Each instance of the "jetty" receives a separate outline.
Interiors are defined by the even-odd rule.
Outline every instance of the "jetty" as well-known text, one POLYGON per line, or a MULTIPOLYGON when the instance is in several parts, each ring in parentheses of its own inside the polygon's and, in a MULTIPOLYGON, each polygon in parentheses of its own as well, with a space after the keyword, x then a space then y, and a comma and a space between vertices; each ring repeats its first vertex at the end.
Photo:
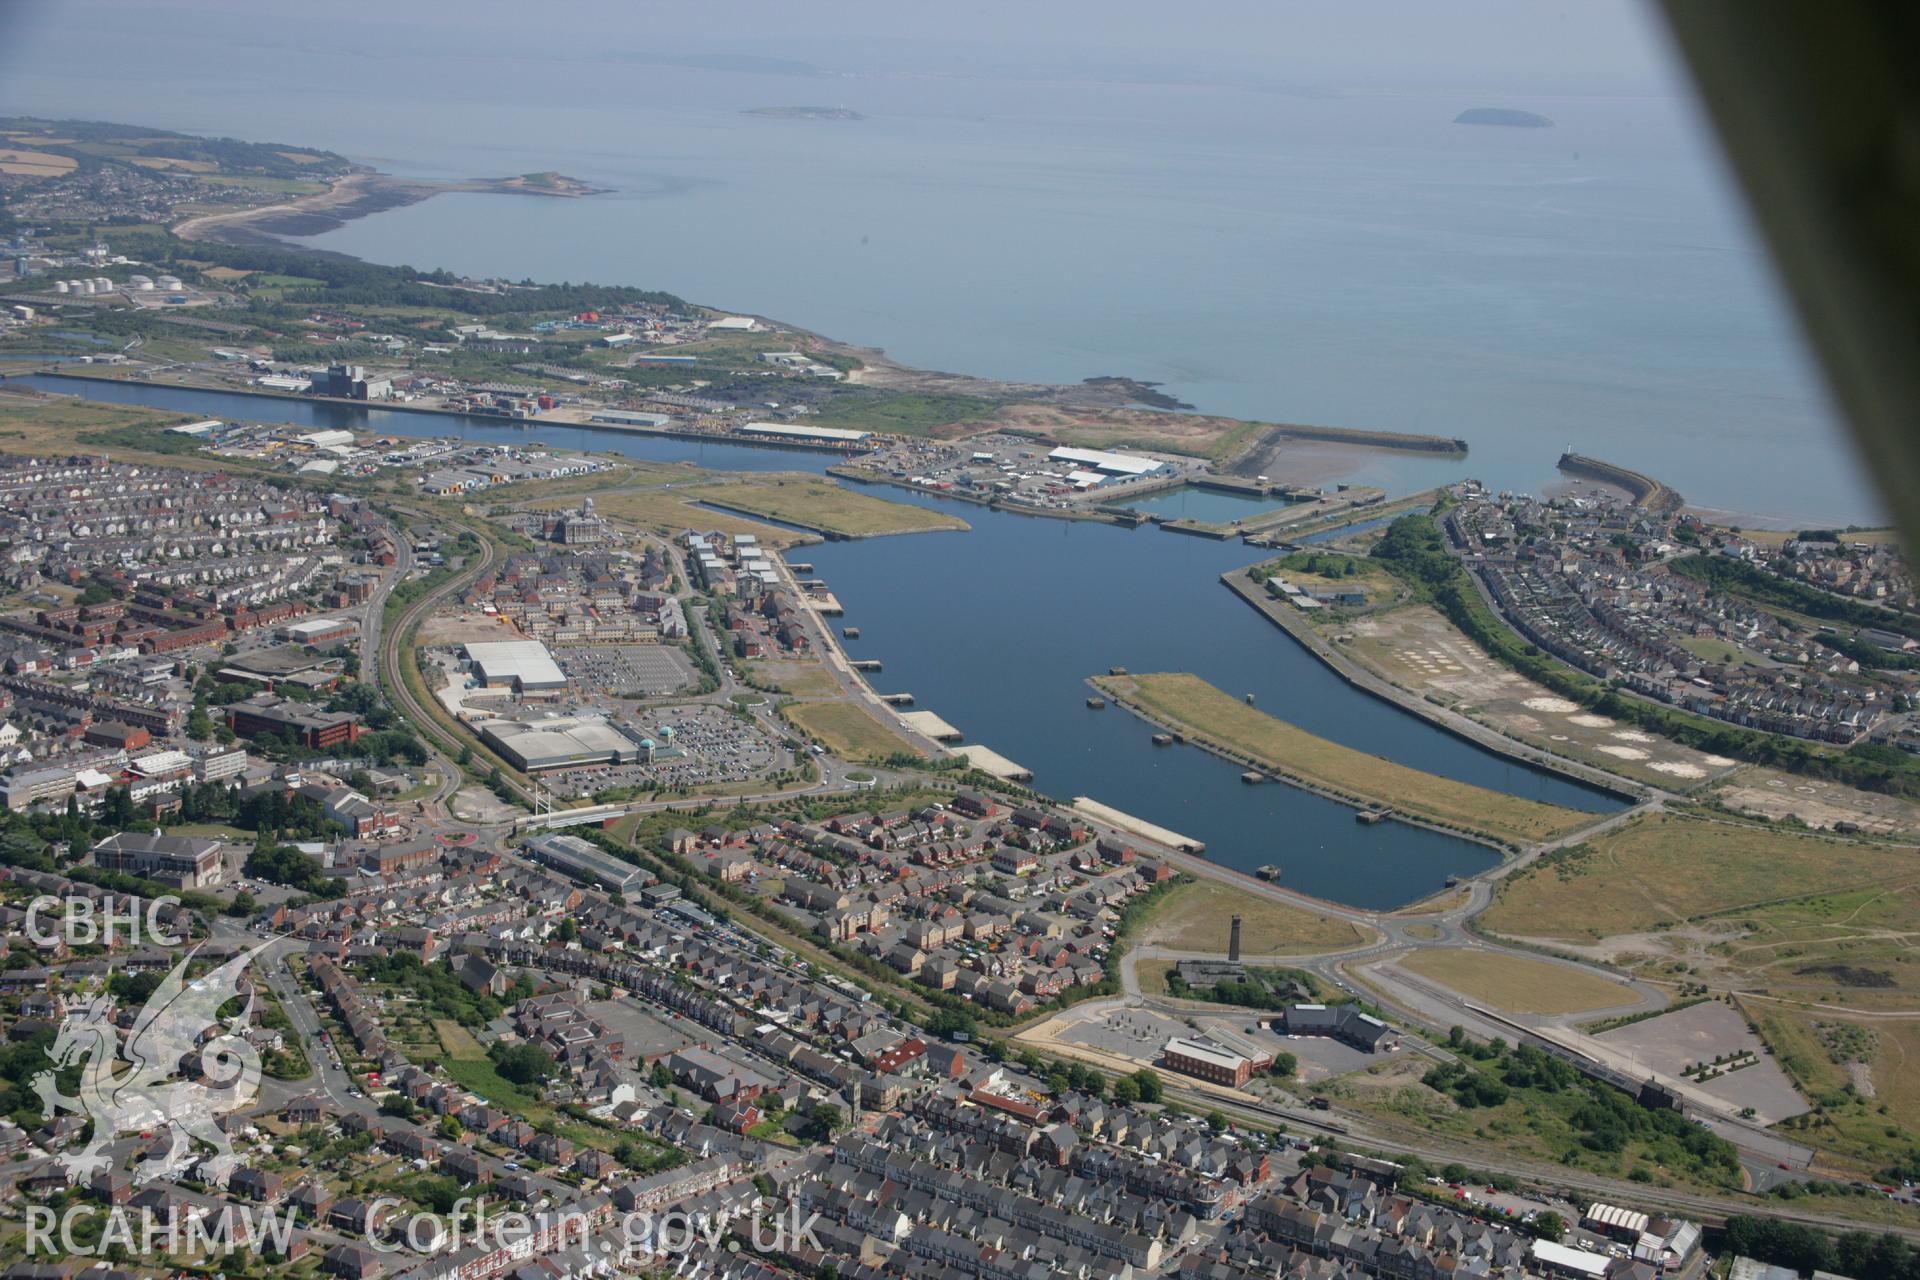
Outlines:
POLYGON ((915 700, 913 694, 906 692, 879 695, 881 701, 890 705, 899 706, 912 706, 915 700))
POLYGON ((864 672, 879 672, 883 669, 880 659, 851 659, 849 664, 853 670, 864 672))
POLYGON ((1240 775, 1241 781, 1248 785, 1257 785, 1266 781, 1265 775, 1257 771, 1247 771, 1240 775))
POLYGON ((1070 807, 1085 816, 1173 849, 1192 854, 1204 854, 1206 847, 1204 842, 1184 836, 1084 796, 1072 798, 1070 807))
POLYGON ((851 640, 860 638, 862 629, 858 626, 850 625, 843 627, 843 637, 851 640))
POLYGON ((1282 877, 1282 868, 1276 864, 1264 864, 1257 869, 1256 876, 1263 881, 1278 882, 1282 877))
POLYGON ((1151 740, 1154 746, 1164 747, 1173 745, 1174 741, 1174 736, 1169 733, 1161 732, 1152 735, 1151 740))
POLYGON ((1100 710, 1104 710, 1107 704, 1103 697, 1095 696, 1091 696, 1086 699, 1086 705, 1089 709, 1100 710))
POLYGON ((928 738, 942 742, 959 742, 964 736, 961 731, 934 712, 925 710, 904 713, 901 718, 908 727, 928 738))
POLYGON ((1014 762, 990 748, 975 743, 955 748, 955 753, 964 759, 972 766, 1002 780, 1026 782, 1033 779, 1032 771, 1014 762))
POLYGON ((1361 824, 1370 825, 1376 824, 1390 816, 1391 811, 1384 808, 1366 808, 1355 811, 1355 820, 1361 824))
POLYGON ((1577 453, 1568 448, 1557 461, 1557 469, 1564 473, 1624 490, 1629 493, 1635 506, 1662 516, 1671 515, 1685 504, 1681 495, 1646 474, 1577 453))

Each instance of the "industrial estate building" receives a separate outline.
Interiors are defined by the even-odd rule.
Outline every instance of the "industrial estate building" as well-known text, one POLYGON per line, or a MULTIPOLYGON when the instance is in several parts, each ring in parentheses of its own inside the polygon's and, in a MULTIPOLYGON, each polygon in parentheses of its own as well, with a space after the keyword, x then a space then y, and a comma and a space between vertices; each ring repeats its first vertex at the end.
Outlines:
POLYGON ((1172 464, 1152 457, 1062 446, 1054 448, 1048 455, 1049 461, 1072 467, 1068 479, 1078 488, 1093 488, 1121 482, 1173 474, 1175 470, 1172 464))
POLYGON ((1247 1056, 1233 1052, 1209 1040, 1186 1038, 1175 1038, 1168 1041, 1163 1051, 1164 1063, 1169 1069, 1207 1081, 1238 1088, 1245 1085, 1251 1078, 1256 1067, 1255 1061, 1247 1056))
POLYGON ((607 889, 625 891, 648 878, 640 868, 619 859, 580 837, 562 834, 551 834, 529 840, 524 848, 536 859, 574 878, 596 883, 607 889))
POLYGON ((602 716, 583 715, 554 717, 528 722, 505 720, 486 721, 476 726, 485 741, 518 769, 527 773, 604 764, 650 763, 654 749, 650 742, 636 741, 602 716))
POLYGON ((842 446, 858 444, 871 438, 872 433, 866 430, 761 422, 749 422, 737 428, 738 433, 798 442, 842 446))
POLYGON ((474 672, 484 686, 491 688, 510 688, 520 692, 562 689, 568 684, 566 677, 543 644, 537 641, 469 642, 464 648, 474 672))
POLYGON ((1313 1035, 1326 1036, 1369 1052, 1376 1051, 1391 1034, 1391 1027, 1353 1005, 1296 1004, 1289 1006, 1275 1022, 1275 1027, 1291 1035, 1313 1035))

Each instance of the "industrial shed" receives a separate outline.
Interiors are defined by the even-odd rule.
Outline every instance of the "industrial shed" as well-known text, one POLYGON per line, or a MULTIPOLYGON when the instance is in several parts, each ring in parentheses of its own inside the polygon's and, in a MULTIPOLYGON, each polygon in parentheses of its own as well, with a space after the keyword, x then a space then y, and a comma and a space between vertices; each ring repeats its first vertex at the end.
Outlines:
POLYGON ((650 761, 652 748, 629 737, 611 722, 599 717, 571 716, 528 722, 502 720, 486 721, 476 727, 488 744, 522 772, 528 773, 601 764, 622 764, 650 761))
POLYGON ((509 687, 520 691, 561 689, 567 686, 567 679, 551 656, 545 645, 537 641, 471 642, 465 646, 466 655, 480 679, 487 687, 509 687))

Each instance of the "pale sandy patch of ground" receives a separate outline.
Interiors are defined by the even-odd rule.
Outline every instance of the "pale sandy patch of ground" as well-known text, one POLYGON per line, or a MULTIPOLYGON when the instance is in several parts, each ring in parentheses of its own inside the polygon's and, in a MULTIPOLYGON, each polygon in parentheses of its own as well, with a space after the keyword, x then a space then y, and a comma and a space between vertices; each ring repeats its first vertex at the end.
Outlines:
POLYGON ((1715 794, 1729 808, 1775 820, 1791 815, 1811 827, 1830 829, 1842 821, 1856 824, 1862 832, 1877 835, 1912 835, 1920 832, 1920 805, 1905 798, 1864 791, 1833 782, 1788 774, 1770 768, 1750 767, 1733 774, 1715 794))
POLYGON ((1865 1098, 1876 1097, 1870 1064, 1856 1061, 1847 1064, 1847 1070, 1856 1093, 1865 1098))
POLYGON ((418 636, 418 643, 424 647, 464 644, 473 641, 505 641, 521 638, 518 630, 496 618, 474 611, 461 610, 454 612, 436 612, 423 621, 418 636))
POLYGON ((1649 753, 1639 748, 1608 744, 1599 746, 1595 749, 1608 755, 1621 759, 1638 761, 1647 759, 1649 753))
POLYGON ((1711 777, 1719 769, 1703 753, 1596 713, 1493 661, 1431 606, 1413 604, 1355 618, 1343 624, 1351 630, 1335 641, 1352 656, 1402 687, 1473 717, 1502 732, 1614 772, 1638 782, 1675 787, 1711 777), (1629 743, 1638 756, 1606 749, 1611 743, 1629 743), (1686 768, 1655 770, 1653 763, 1673 762, 1686 768))
POLYGON ((509 821, 521 811, 505 803, 486 789, 478 786, 468 786, 457 791, 452 800, 452 808, 455 816, 462 821, 485 824, 509 821))
POLYGON ((1696 766, 1676 761, 1660 761, 1652 763, 1649 767, 1657 772, 1684 779, 1697 779, 1705 776, 1705 771, 1696 766))

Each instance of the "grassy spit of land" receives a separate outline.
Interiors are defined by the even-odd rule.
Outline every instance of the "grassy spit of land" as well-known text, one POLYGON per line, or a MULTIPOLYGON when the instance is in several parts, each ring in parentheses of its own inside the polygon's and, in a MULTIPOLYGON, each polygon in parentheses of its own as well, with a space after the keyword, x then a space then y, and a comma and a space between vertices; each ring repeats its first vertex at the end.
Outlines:
POLYGON ((1355 803, 1388 808, 1431 824, 1512 847, 1571 832, 1592 819, 1578 811, 1512 796, 1415 770, 1316 736, 1258 710, 1187 672, 1098 677, 1091 682, 1112 698, 1214 750, 1302 785, 1355 803))

